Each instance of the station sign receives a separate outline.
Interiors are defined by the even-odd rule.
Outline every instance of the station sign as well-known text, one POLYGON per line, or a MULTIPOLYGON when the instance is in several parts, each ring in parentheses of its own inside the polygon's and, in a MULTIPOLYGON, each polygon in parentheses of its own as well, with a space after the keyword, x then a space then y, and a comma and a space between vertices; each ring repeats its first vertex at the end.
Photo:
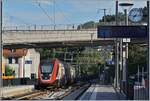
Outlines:
POLYGON ((32 60, 27 60, 26 59, 25 64, 32 64, 32 60))
POLYGON ((143 26, 98 26, 98 38, 146 38, 148 35, 147 26, 145 25, 141 25, 143 26))

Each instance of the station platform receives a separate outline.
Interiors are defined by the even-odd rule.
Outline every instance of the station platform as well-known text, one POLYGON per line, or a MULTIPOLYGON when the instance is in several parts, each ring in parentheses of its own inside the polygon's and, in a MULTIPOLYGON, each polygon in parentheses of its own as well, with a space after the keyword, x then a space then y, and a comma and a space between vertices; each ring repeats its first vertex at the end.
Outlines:
POLYGON ((85 93, 81 96, 79 100, 119 100, 118 94, 115 90, 112 85, 104 85, 97 83, 96 84, 92 84, 85 93))
POLYGON ((1 98, 7 98, 19 95, 31 92, 34 90, 34 85, 19 85, 17 86, 13 86, 3 87, 0 89, 1 91, 1 96, 2 94, 1 98))

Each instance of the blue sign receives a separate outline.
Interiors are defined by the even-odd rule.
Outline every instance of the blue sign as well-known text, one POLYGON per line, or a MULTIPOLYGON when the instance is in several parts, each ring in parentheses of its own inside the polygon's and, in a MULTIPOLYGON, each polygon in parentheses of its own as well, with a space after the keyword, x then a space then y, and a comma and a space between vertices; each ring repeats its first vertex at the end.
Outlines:
POLYGON ((108 63, 106 64, 110 65, 114 65, 114 61, 110 60, 106 62, 108 63))
POLYGON ((146 38, 148 35, 147 26, 141 25, 143 26, 98 26, 98 38, 146 38))
POLYGON ((25 64, 32 64, 32 60, 27 60, 26 59, 25 64))

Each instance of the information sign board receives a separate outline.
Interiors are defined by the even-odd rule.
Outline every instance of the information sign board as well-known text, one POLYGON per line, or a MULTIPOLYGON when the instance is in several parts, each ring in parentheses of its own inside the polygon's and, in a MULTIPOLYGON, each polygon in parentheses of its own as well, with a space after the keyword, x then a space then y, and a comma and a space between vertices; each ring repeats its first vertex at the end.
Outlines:
POLYGON ((143 25, 141 26, 98 26, 98 38, 146 38, 148 36, 147 27, 148 26, 143 25))

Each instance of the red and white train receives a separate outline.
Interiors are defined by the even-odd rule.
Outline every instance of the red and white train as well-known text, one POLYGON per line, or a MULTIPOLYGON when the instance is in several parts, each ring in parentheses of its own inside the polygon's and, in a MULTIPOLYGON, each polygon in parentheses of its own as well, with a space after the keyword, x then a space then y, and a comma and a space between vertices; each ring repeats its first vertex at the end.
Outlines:
POLYGON ((38 69, 38 84, 34 87, 38 88, 41 87, 56 86, 58 87, 67 85, 68 84, 73 83, 75 80, 75 68, 69 64, 63 63, 59 60, 57 59, 51 59, 53 60, 45 61, 41 62, 38 69))

